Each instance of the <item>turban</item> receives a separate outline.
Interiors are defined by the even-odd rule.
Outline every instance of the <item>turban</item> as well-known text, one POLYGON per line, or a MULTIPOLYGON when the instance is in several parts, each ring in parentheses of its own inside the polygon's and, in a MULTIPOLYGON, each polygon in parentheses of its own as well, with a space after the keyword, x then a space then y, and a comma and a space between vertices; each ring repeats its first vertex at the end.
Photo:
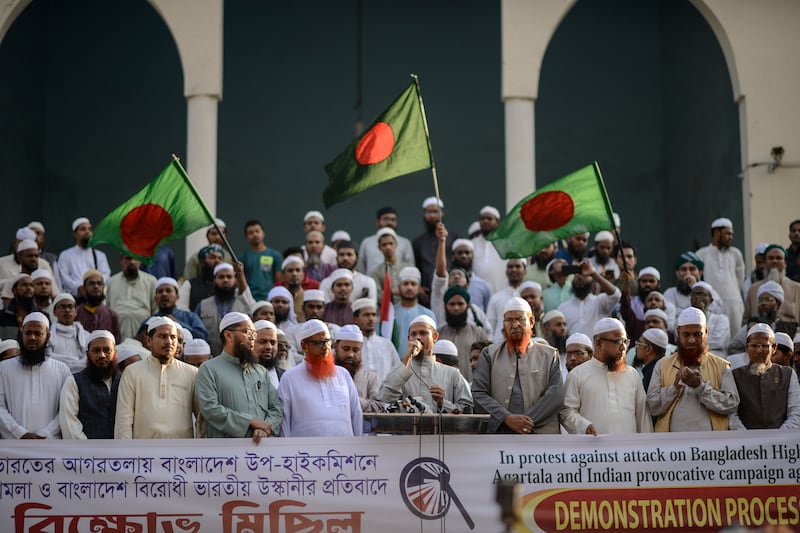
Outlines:
POLYGON ((217 244, 210 244, 201 248, 198 253, 197 256, 200 261, 203 261, 210 252, 216 252, 224 256, 224 251, 223 247, 217 244))
POLYGON ((444 302, 447 303, 452 298, 456 295, 462 296, 465 300, 468 305, 470 302, 470 297, 469 293, 466 288, 462 287, 458 285, 453 285, 448 288, 444 294, 444 302))

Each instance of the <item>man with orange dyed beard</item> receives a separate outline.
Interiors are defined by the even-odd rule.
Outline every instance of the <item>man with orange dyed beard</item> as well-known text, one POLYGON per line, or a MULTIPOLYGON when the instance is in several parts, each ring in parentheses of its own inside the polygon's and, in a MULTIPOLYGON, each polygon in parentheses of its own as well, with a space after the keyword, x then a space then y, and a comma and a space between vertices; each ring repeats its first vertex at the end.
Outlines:
POLYGON ((728 415, 736 411, 739 403, 739 396, 729 363, 726 359, 708 352, 708 334, 705 314, 697 308, 688 307, 679 314, 677 322, 678 350, 658 363, 653 372, 647 394, 647 404, 652 416, 659 416, 654 429, 658 432, 728 430, 728 415))
POLYGON ((311 319, 300 325, 300 346, 305 355, 304 363, 291 368, 284 373, 280 382, 279 395, 284 407, 284 415, 281 427, 281 433, 284 437, 301 436, 358 436, 362 434, 363 418, 358 393, 349 372, 345 368, 336 365, 331 348, 332 342, 329 330, 323 321, 311 319))

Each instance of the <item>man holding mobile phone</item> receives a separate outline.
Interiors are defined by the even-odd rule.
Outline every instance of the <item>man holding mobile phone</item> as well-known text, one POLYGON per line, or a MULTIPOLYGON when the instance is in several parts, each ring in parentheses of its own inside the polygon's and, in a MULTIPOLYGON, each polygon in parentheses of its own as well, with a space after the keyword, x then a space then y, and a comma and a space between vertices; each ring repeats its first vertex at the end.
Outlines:
MULTIPOLYGON (((602 318, 609 316, 616 305, 620 300, 621 294, 620 290, 613 285, 611 281, 600 275, 592 266, 589 260, 585 259, 579 264, 580 272, 575 273, 572 283, 573 298, 559 305, 558 310, 564 314, 570 333, 582 333, 588 336, 592 334, 594 325, 602 318), (599 289, 596 295, 593 290, 595 283, 599 289)), ((562 272, 567 267, 562 267, 562 272)))

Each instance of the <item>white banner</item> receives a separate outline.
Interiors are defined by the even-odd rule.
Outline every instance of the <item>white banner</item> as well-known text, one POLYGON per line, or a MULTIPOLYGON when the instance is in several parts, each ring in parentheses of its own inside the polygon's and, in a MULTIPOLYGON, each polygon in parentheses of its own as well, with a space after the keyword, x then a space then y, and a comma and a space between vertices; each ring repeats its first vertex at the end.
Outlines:
POLYGON ((476 435, 266 439, 258 446, 245 439, 117 441, 0 441, 0 532, 278 533, 439 531, 488 533, 503 530, 495 494, 497 481, 510 478, 521 483, 522 523, 516 531, 715 531, 734 525, 753 527, 779 526, 800 531, 800 431, 754 431, 602 436, 476 435))

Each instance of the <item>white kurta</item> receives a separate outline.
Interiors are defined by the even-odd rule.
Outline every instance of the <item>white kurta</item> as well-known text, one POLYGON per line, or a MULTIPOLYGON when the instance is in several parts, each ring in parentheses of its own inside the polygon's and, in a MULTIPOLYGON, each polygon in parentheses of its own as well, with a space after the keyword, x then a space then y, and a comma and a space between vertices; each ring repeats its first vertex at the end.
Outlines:
POLYGON ((67 365, 72 373, 78 372, 84 369, 87 364, 87 358, 86 354, 89 334, 77 320, 70 326, 57 323, 52 327, 50 339, 48 343, 48 354, 54 359, 62 362, 67 365))
POLYGON ((96 249, 90 248, 83 249, 76 245, 61 252, 58 262, 59 275, 61 280, 63 290, 68 292, 77 297, 78 295, 78 289, 83 283, 83 276, 85 272, 91 269, 96 269, 102 273, 105 281, 107 282, 110 276, 110 268, 106 255, 101 251, 96 249), (96 266, 94 257, 96 254, 97 260, 96 266))
POLYGON ((729 330, 733 330, 740 325, 744 309, 744 304, 741 290, 745 275, 745 264, 741 253, 737 248, 731 247, 724 249, 720 249, 712 245, 708 245, 697 250, 697 255, 704 261, 703 279, 708 283, 719 293, 723 302, 723 314, 729 319, 729 330))
POLYGON ((593 358, 572 370, 566 378, 564 406, 560 413, 561 423, 568 432, 574 434, 584 434, 591 423, 598 434, 631 433, 641 433, 652 432, 653 428, 651 416, 646 406, 646 398, 641 379, 636 370, 627 365, 623 371, 610 372, 604 363, 593 358))
POLYGON ((391 341, 376 334, 374 334, 368 337, 364 336, 361 355, 363 368, 377 375, 381 383, 393 368, 400 365, 401 361, 397 351, 391 341))
POLYGON ((64 383, 71 375, 66 365, 49 357, 40 365, 32 367, 26 367, 21 364, 19 358, 17 357, 0 362, 0 437, 7 439, 18 439, 26 433, 32 433, 49 438, 60 438, 61 434, 58 415, 60 391, 64 383))
POLYGON ((493 293, 497 292, 509 284, 506 275, 506 260, 501 259, 494 246, 491 242, 487 241, 483 235, 479 235, 471 240, 474 246, 472 271, 476 273, 486 281, 493 293))
POLYGON ((172 438, 194 438, 192 414, 198 412, 194 399, 195 382, 198 368, 174 359, 164 366, 153 355, 127 367, 124 372, 119 386, 115 424, 115 439, 172 438))
MULTIPOLYGON (((359 255, 356 267, 358 271, 364 274, 369 274, 377 267, 385 262, 385 257, 378 247, 376 235, 373 234, 365 238, 361 243, 358 254, 359 255)), ((412 243, 407 238, 398 235, 396 256, 399 262, 410 265, 414 265, 415 261, 412 243)))
POLYGON ((300 364, 284 372, 280 382, 279 396, 283 403, 284 415, 281 427, 281 435, 285 437, 308 436, 361 436, 363 427, 363 417, 358 393, 349 372, 342 367, 336 366, 336 375, 319 381, 310 375, 305 364, 300 364))
POLYGON ((135 280, 128 280, 121 272, 109 278, 107 286, 107 305, 118 314, 121 339, 135 337, 141 323, 158 311, 154 298, 157 278, 148 273, 141 271, 135 280))
MULTIPOLYGON (((353 279, 352 281, 353 289, 348 300, 352 303, 361 298, 369 298, 376 302, 376 307, 381 302, 377 302, 377 287, 375 281, 372 277, 368 276, 357 271, 352 271, 353 279)), ((329 302, 334 300, 334 295, 332 289, 333 281, 329 275, 320 282, 320 290, 322 290, 325 296, 325 301, 329 302)))
POLYGON ((586 299, 580 300, 574 297, 558 306, 558 310, 562 312, 565 316, 568 328, 569 334, 582 333, 592 338, 594 325, 602 318, 610 316, 611 313, 621 297, 621 293, 619 289, 615 289, 614 293, 611 295, 604 293, 586 295, 586 299))

